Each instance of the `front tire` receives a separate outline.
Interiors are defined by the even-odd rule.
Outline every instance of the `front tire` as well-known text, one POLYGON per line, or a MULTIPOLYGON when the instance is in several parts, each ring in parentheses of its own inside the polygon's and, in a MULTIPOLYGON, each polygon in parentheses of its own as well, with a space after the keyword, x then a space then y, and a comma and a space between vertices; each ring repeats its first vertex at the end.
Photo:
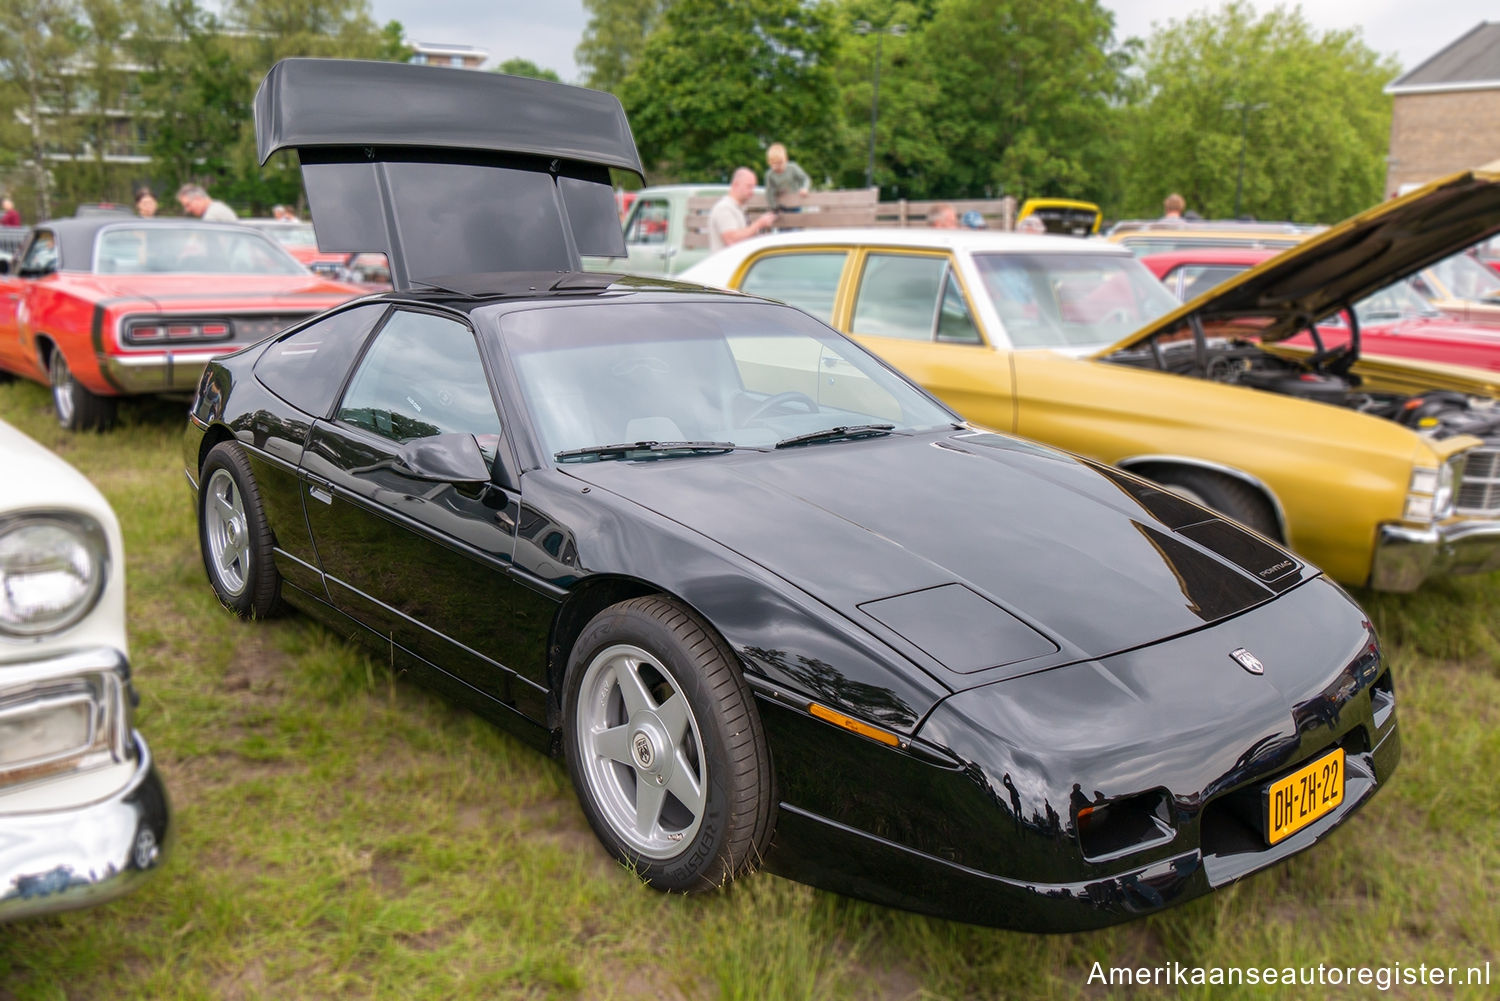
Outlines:
POLYGON ((78 383, 73 376, 61 349, 53 345, 48 360, 48 372, 56 414, 60 425, 66 430, 103 430, 113 425, 116 417, 116 402, 113 398, 96 395, 78 383))
POLYGON ((209 580, 219 601, 242 618, 262 618, 274 614, 280 607, 280 576, 274 564, 273 551, 274 542, 250 467, 242 450, 232 442, 222 442, 210 451, 203 465, 199 495, 199 533, 202 556, 209 580))
POLYGON ((585 816, 605 847, 656 889, 685 892, 717 888, 755 867, 769 841, 775 800, 769 754, 753 698, 728 648, 696 615, 674 600, 656 595, 622 602, 603 610, 581 633, 570 656, 564 692, 564 751, 585 816))

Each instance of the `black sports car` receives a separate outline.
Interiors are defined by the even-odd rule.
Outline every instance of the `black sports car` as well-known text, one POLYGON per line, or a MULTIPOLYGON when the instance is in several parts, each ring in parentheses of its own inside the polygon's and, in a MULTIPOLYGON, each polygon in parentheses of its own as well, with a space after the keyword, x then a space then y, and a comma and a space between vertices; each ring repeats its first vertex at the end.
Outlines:
POLYGON ((1040 931, 1097 927, 1193 898, 1311 846, 1385 783, 1400 757, 1391 676, 1366 616, 1335 584, 1266 540, 1142 479, 1022 440, 973 428, 857 345, 798 310, 738 294, 576 271, 577 254, 623 250, 596 213, 613 210, 603 165, 639 170, 623 116, 611 97, 535 81, 394 65, 296 60, 277 65, 257 100, 262 154, 297 145, 324 250, 360 243, 390 255, 396 291, 355 301, 208 366, 183 444, 208 576, 223 603, 243 616, 268 615, 285 602, 375 643, 409 670, 566 760, 588 819, 606 846, 654 886, 681 891, 714 887, 759 865, 843 893, 961 920, 1040 931), (455 244, 483 268, 538 257, 531 270, 454 275, 455 244), (378 89, 402 110, 365 109, 354 97, 378 89), (584 124, 559 138, 555 120, 584 124))

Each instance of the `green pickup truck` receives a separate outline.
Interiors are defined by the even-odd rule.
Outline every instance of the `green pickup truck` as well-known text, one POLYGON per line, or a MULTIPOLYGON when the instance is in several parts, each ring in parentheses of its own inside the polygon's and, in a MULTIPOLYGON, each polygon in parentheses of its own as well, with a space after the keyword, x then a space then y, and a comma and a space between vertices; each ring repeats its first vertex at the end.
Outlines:
POLYGON ((717 200, 729 190, 727 184, 649 186, 639 192, 624 223, 627 258, 585 257, 584 262, 586 270, 665 275, 677 274, 708 255, 706 234, 707 212, 699 208, 705 199, 717 200), (695 239, 688 239, 691 230, 701 234, 695 239))

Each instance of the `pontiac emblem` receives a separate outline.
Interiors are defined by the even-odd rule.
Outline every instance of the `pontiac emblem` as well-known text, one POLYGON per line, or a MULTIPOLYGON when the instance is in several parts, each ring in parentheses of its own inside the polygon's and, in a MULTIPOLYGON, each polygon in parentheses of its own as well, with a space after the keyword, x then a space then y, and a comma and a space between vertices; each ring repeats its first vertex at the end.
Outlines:
POLYGON ((1230 653, 1230 657, 1246 671, 1255 675, 1264 675, 1264 666, 1261 661, 1245 648, 1238 648, 1230 653))
POLYGON ((634 738, 633 747, 636 760, 641 767, 649 769, 652 765, 654 757, 653 749, 650 739, 646 734, 638 732, 634 738))

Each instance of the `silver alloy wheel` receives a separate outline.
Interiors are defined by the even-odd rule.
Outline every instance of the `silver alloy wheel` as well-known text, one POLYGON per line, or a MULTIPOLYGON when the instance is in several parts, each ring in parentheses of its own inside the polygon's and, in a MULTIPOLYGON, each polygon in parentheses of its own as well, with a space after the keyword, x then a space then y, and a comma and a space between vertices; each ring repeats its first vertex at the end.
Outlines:
POLYGON ((592 798, 609 827, 634 854, 657 860, 669 859, 681 853, 694 840, 707 806, 707 764, 699 727, 680 684, 660 661, 642 648, 629 644, 616 644, 602 650, 590 661, 580 686, 575 726, 580 758, 592 798))
POLYGON ((59 422, 66 427, 71 427, 75 412, 74 383, 70 370, 60 349, 54 347, 49 360, 49 375, 54 403, 59 422))
POLYGON ((221 468, 215 470, 205 486, 203 523, 210 556, 221 586, 230 596, 237 596, 244 591, 248 580, 250 555, 248 525, 242 495, 230 473, 221 468))

